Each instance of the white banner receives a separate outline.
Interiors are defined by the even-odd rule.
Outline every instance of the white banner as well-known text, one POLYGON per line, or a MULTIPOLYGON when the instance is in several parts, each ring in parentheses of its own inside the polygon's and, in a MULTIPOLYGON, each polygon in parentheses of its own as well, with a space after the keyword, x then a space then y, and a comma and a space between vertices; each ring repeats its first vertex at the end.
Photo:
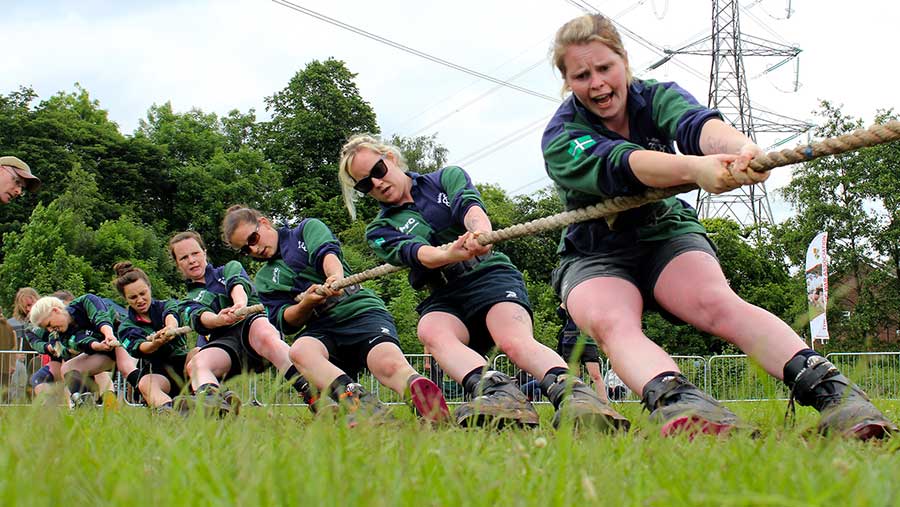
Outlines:
POLYGON ((827 232, 822 232, 815 237, 808 248, 806 256, 806 278, 811 336, 812 340, 826 341, 829 337, 826 316, 828 294, 827 249, 826 251, 827 232))

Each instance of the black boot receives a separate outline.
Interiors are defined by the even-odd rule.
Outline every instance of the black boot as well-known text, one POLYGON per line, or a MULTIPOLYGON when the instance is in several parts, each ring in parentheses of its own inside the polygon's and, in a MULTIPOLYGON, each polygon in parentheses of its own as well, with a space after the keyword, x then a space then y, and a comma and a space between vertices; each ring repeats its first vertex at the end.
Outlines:
POLYGON ((788 410, 793 408, 794 400, 802 406, 812 406, 822 414, 817 430, 822 434, 836 433, 843 436, 865 440, 872 438, 882 438, 899 431, 897 426, 886 418, 871 402, 866 393, 839 372, 835 366, 819 354, 795 355, 784 367, 785 382, 792 392, 788 410))
POLYGON ((660 434, 667 436, 680 432, 685 432, 691 436, 699 433, 714 434, 726 433, 737 425, 737 416, 727 408, 692 384, 680 372, 666 372, 659 374, 644 386, 642 402, 646 410, 650 411, 650 419, 663 424, 660 434))
POLYGON ((536 426, 540 423, 538 414, 527 398, 516 386, 514 380, 510 377, 497 371, 489 370, 479 379, 476 388, 472 391, 473 399, 457 407, 454 413, 457 423, 461 426, 490 426, 503 427, 509 425, 536 426))
POLYGON ((577 377, 566 374, 559 375, 547 374, 541 382, 541 390, 546 393, 550 401, 557 408, 552 422, 555 428, 559 426, 563 418, 571 419, 576 426, 592 427, 603 431, 628 430, 630 426, 630 422, 607 403, 603 402, 590 387, 577 377))

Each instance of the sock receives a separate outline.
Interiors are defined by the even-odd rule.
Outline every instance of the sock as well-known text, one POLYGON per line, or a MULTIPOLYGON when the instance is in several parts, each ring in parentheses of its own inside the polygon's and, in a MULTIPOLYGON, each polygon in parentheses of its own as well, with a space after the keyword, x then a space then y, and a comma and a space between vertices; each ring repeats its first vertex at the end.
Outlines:
POLYGON ((83 377, 80 371, 69 371, 64 375, 64 379, 65 383, 69 390, 71 394, 83 392, 84 386, 83 377))
POLYGON ((465 375, 461 383, 466 393, 470 395, 474 395, 482 374, 486 368, 486 364, 475 368, 465 375))
POLYGON ((329 386, 328 391, 333 400, 339 403, 341 395, 347 391, 347 386, 354 382, 347 374, 340 374, 329 386))
POLYGON ((218 391, 219 385, 215 383, 207 383, 203 384, 194 391, 197 395, 210 393, 218 391))
POLYGON ((559 376, 568 373, 568 369, 563 367, 553 367, 547 371, 539 384, 542 392, 547 396, 556 409, 564 398, 565 389, 550 389, 556 383, 559 376))
POLYGON ((783 376, 784 382, 789 388, 793 388, 794 382, 797 377, 806 367, 807 360, 811 357, 822 355, 809 348, 798 351, 789 361, 785 363, 783 370, 783 376))
POLYGON ((140 374, 140 370, 136 368, 129 373, 126 377, 126 381, 129 385, 135 389, 138 389, 138 383, 141 376, 140 374))

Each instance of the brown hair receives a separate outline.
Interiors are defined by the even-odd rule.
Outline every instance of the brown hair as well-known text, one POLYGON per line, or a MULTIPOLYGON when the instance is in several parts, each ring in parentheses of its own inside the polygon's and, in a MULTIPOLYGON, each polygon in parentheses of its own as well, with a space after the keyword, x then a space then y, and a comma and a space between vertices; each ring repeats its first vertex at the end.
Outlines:
POLYGON ((241 204, 236 204, 227 209, 221 224, 221 232, 224 243, 233 247, 230 239, 237 227, 243 223, 252 223, 257 224, 260 218, 264 218, 261 212, 241 204))
POLYGON ((119 293, 124 297, 124 288, 132 283, 141 280, 145 282, 149 288, 151 284, 149 278, 143 270, 134 266, 131 262, 125 261, 114 264, 113 268, 117 277, 114 283, 119 293))
POLYGON ((565 82, 566 70, 564 59, 565 53, 570 46, 587 44, 593 41, 601 42, 623 59, 625 63, 627 85, 632 83, 633 77, 628 61, 627 53, 622 42, 620 35, 610 19, 600 14, 578 16, 564 24, 557 32, 551 50, 552 60, 564 79, 563 92, 568 91, 569 87, 565 82))
POLYGON ((25 321, 28 317, 27 312, 25 312, 25 305, 24 301, 28 298, 33 298, 36 302, 40 297, 37 291, 30 287, 22 287, 17 291, 14 299, 13 316, 16 319, 20 321, 25 321))
POLYGON ((168 241, 168 248, 171 256, 175 261, 174 245, 182 241, 193 239, 197 241, 202 250, 206 251, 206 247, 201 236, 195 231, 184 231, 176 234, 168 241))
POLYGON ((75 297, 73 293, 67 290, 59 290, 52 293, 51 296, 55 297, 63 301, 63 302, 68 303, 75 299, 75 297))

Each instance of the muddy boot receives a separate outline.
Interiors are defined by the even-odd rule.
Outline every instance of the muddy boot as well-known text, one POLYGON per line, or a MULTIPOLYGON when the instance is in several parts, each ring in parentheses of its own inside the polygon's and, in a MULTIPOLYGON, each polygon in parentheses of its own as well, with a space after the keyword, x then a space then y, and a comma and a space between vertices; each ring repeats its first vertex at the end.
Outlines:
POLYGON ((513 378, 496 371, 487 371, 481 378, 475 390, 474 399, 457 407, 455 411, 456 422, 461 426, 494 426, 501 428, 508 425, 535 426, 539 425, 539 415, 527 398, 516 386, 513 378))
POLYGON ((661 436, 669 436, 679 433, 685 433, 692 438, 698 434, 708 434, 715 435, 727 433, 736 427, 738 423, 737 416, 724 406, 689 382, 680 372, 666 372, 655 377, 644 387, 642 402, 644 406, 650 413, 650 420, 662 424, 661 436))
POLYGON ((541 383, 541 388, 556 408, 556 412, 553 419, 553 426, 558 428, 563 420, 571 420, 575 427, 588 428, 593 428, 603 431, 628 430, 631 423, 608 404, 603 402, 581 379, 567 374, 557 375, 547 374, 541 383))
POLYGON ((241 401, 233 391, 221 391, 219 386, 212 384, 207 384, 197 389, 196 398, 197 403, 202 409, 206 415, 224 418, 230 415, 238 415, 241 407, 241 401))
POLYGON ((803 406, 812 406, 822 414, 817 430, 822 434, 837 434, 841 436, 863 440, 887 437, 898 432, 898 427, 884 416, 871 402, 866 393, 839 372, 835 366, 820 355, 813 355, 806 357, 797 354, 785 366, 785 382, 791 390, 791 398, 789 402, 789 410, 793 408, 793 400, 803 406))
POLYGON ((367 391, 361 384, 355 383, 351 383, 346 386, 346 390, 340 394, 340 399, 339 404, 347 411, 347 426, 354 427, 363 421, 367 421, 376 424, 387 422, 393 420, 391 413, 390 408, 379 400, 376 395, 367 391))

